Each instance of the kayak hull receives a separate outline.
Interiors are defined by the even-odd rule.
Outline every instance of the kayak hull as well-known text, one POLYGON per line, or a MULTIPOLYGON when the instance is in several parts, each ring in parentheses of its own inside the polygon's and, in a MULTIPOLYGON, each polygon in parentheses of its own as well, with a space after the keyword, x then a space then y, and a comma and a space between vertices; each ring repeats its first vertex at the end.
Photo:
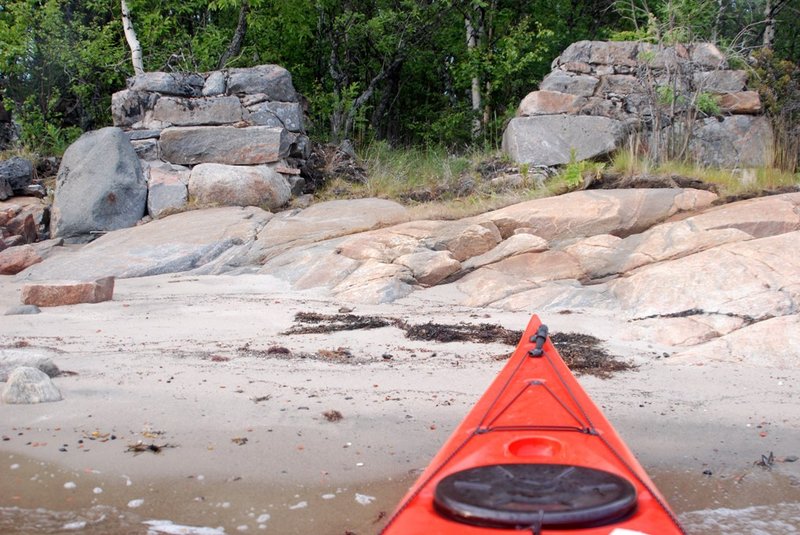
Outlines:
MULTIPOLYGON (((548 338, 542 336, 542 322, 534 315, 513 355, 488 389, 450 437, 403 499, 383 530, 383 534, 441 534, 478 535, 507 534, 519 529, 541 534, 632 535, 667 535, 684 533, 675 516, 642 467, 605 417, 580 386, 548 338), (522 524, 500 526, 504 522, 480 518, 484 505, 463 504, 465 497, 444 497, 447 478, 482 477, 479 472, 506 472, 503 466, 517 466, 525 473, 548 470, 548 466, 572 467, 568 472, 597 471, 624 481, 632 487, 633 503, 622 504, 618 512, 605 519, 559 524, 546 518, 564 518, 552 512, 562 502, 581 501, 557 497, 554 503, 545 504, 531 487, 546 486, 530 474, 521 477, 523 488, 512 492, 492 490, 482 482, 462 481, 455 485, 472 491, 465 500, 479 499, 482 493, 500 503, 498 517, 507 518, 509 512, 532 509, 522 524)), ((581 519, 585 512, 565 513, 581 519)))

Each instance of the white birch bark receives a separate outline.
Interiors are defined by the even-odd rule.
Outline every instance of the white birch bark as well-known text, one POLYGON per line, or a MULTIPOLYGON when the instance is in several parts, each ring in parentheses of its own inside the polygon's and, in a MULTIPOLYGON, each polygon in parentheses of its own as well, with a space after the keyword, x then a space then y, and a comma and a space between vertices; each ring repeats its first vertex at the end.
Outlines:
POLYGON ((131 57, 135 75, 144 74, 142 54, 142 49, 131 22, 129 9, 125 1, 126 0, 121 0, 122 16, 123 28, 125 37, 131 51, 131 57))
MULTIPOLYGON (((480 80, 477 74, 472 77, 471 85, 472 109, 475 115, 473 122, 472 134, 475 139, 480 135, 482 124, 478 114, 481 110, 481 103, 480 80)), ((478 40, 475 29, 469 16, 465 16, 465 21, 467 44, 468 49, 471 53, 477 48, 478 40)))

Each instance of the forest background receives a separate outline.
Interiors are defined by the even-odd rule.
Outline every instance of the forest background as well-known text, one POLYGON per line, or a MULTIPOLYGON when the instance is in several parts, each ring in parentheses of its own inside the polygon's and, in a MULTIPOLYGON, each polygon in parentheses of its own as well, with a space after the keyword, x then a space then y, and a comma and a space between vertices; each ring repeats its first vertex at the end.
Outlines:
POLYGON ((765 108, 777 124, 791 129, 800 114, 798 62, 800 55, 800 0, 217 0, 126 0, 5 0, 0 6, 0 95, 19 126, 22 145, 33 151, 58 155, 82 132, 111 124, 110 99, 134 73, 122 23, 122 4, 126 5, 143 52, 145 71, 204 71, 269 63, 281 64, 292 73, 295 86, 306 98, 308 131, 315 140, 336 142, 351 138, 357 145, 382 139, 392 146, 436 146, 455 151, 498 148, 505 123, 513 116, 519 102, 550 70, 550 62, 569 44, 582 39, 647 41, 664 44, 710 40, 726 51, 735 67, 751 70, 751 86, 760 91, 765 108))

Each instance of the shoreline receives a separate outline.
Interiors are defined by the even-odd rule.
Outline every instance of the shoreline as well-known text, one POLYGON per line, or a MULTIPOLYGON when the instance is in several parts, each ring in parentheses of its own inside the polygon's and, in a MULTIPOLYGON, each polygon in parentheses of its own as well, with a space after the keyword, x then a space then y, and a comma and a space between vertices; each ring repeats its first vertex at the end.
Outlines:
MULTIPOLYGON (((309 293, 290 292, 285 285, 265 275, 193 276, 183 274, 118 280, 114 300, 105 303, 44 309, 38 316, 4 316, 0 346, 18 351, 47 353, 62 370, 77 374, 54 379, 65 400, 42 405, 0 405, 0 458, 16 455, 16 464, 91 477, 109 487, 84 505, 109 503, 131 516, 176 512, 166 518, 189 525, 222 526, 229 534, 242 527, 286 533, 316 525, 333 533, 378 531, 380 513, 390 514, 406 488, 493 379, 514 347, 498 344, 420 342, 407 339, 397 327, 306 335, 284 335, 297 312, 336 313, 343 304, 309 293), (159 507, 127 509, 131 489, 143 493, 150 485, 159 507), (125 449, 137 443, 176 446, 134 455, 125 449), (292 357, 268 355, 268 348, 287 347, 292 357), (325 351, 344 356, 342 362, 325 361, 325 351), (338 410, 344 418, 331 422, 323 414, 338 410), (364 506, 356 501, 355 494, 376 498, 364 506), (307 506, 289 509, 306 500, 307 506), (265 513, 270 520, 256 522, 265 513)), ((752 464, 771 451, 779 458, 800 454, 800 401, 795 393, 800 371, 712 362, 691 365, 660 357, 665 350, 625 339, 625 324, 612 318, 572 314, 542 318, 554 332, 578 331, 603 338, 609 351, 640 366, 607 379, 583 376, 578 379, 638 457, 678 513, 718 507, 740 508, 775 504, 779 496, 800 504, 800 463, 776 463, 769 471, 752 464)), ((462 307, 415 298, 388 305, 356 305, 354 313, 398 318, 411 323, 492 323, 520 331, 528 321, 529 313, 462 307)), ((57 485, 46 492, 26 481, 19 501, 51 508, 71 492, 57 485)), ((0 278, 0 310, 18 304, 20 284, 0 278)), ((13 474, 0 465, 0 475, 13 474)))

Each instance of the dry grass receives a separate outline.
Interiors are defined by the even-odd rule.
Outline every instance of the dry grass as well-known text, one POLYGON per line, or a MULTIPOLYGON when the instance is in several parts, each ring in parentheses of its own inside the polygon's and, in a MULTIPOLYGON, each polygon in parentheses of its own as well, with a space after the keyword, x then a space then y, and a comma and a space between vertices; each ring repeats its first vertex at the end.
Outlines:
POLYGON ((796 186, 800 184, 800 174, 792 173, 775 168, 720 169, 695 165, 687 162, 668 161, 659 165, 655 165, 643 158, 633 156, 630 151, 624 150, 615 154, 612 160, 612 169, 626 176, 645 175, 676 175, 695 178, 704 182, 716 185, 721 197, 734 196, 762 191, 779 190, 796 186))

